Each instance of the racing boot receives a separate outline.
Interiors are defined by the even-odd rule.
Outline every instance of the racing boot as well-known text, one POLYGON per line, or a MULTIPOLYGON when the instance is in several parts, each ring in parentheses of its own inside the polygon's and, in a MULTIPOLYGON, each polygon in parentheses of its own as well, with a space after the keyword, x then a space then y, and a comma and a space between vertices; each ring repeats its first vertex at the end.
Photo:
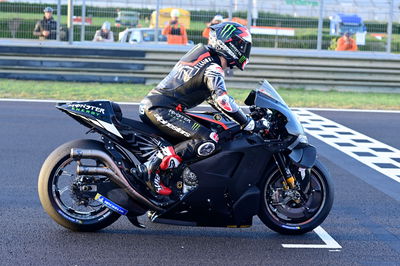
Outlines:
POLYGON ((146 183, 149 188, 154 192, 160 195, 162 195, 166 196, 170 195, 172 191, 169 188, 162 184, 161 179, 158 173, 159 171, 159 167, 162 161, 162 160, 158 155, 154 157, 151 160, 145 164, 147 169, 147 178, 146 183))
POLYGON ((165 170, 175 168, 180 164, 182 160, 175 152, 172 146, 169 146, 164 148, 152 159, 146 165, 148 173, 148 179, 146 183, 150 189, 160 195, 169 196, 172 192, 172 190, 164 185, 161 181, 159 174, 158 174, 160 170, 165 170))

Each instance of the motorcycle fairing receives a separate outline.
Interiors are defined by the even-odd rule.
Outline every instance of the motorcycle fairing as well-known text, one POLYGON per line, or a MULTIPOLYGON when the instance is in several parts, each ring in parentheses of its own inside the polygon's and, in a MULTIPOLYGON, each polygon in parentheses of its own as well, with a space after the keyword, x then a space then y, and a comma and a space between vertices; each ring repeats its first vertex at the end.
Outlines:
POLYGON ((237 123, 228 118, 223 114, 218 112, 198 112, 192 111, 190 112, 186 112, 186 114, 203 124, 211 128, 213 128, 219 131, 231 129, 234 127, 239 126, 237 123))
POLYGON ((301 167, 307 168, 311 168, 315 163, 316 159, 316 149, 313 145, 308 144, 303 147, 293 149, 289 155, 288 155, 291 160, 296 164, 301 167))
POLYGON ((296 136, 303 135, 305 134, 303 127, 290 109, 272 86, 268 81, 264 80, 260 88, 252 91, 246 99, 245 102, 246 105, 257 105, 255 106, 271 109, 278 111, 284 115, 287 119, 287 123, 285 127, 289 134, 296 136))
POLYGON ((194 223, 199 226, 229 227, 232 226, 250 226, 252 223, 252 217, 258 213, 260 193, 257 185, 264 175, 268 167, 266 163, 272 155, 265 151, 265 147, 262 141, 255 143, 249 143, 247 136, 243 136, 233 141, 223 144, 220 152, 203 160, 194 163, 190 165, 190 170, 196 174, 199 182, 197 189, 191 192, 185 200, 159 216, 165 223, 167 220, 174 221, 178 220, 194 223))
POLYGON ((89 101, 87 102, 79 102, 63 103, 59 103, 56 107, 76 119, 81 123, 90 128, 96 126, 117 136, 123 138, 121 134, 115 126, 114 123, 117 120, 115 111, 110 101, 89 101))

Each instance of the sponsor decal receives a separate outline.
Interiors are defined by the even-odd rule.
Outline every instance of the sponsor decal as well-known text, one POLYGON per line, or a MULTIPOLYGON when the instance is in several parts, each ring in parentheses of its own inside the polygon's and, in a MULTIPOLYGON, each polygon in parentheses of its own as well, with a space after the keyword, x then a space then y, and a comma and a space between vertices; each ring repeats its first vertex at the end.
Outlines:
POLYGON ((233 49, 236 54, 237 55, 243 54, 234 46, 231 42, 227 44, 230 46, 230 47, 232 51, 233 49))
POLYGON ((82 224, 83 222, 81 220, 75 219, 69 216, 62 211, 61 210, 57 210, 58 213, 66 219, 72 222, 82 224))
POLYGON ((200 124, 196 123, 195 122, 192 126, 192 130, 196 131, 201 127, 200 124))
POLYGON ((239 60, 240 63, 242 63, 246 61, 246 57, 244 56, 242 56, 239 60))
POLYGON ((217 143, 218 143, 219 139, 219 135, 215 132, 213 132, 208 136, 217 143))
POLYGON ((127 210, 120 206, 108 199, 101 195, 102 194, 97 193, 94 199, 101 203, 108 208, 122 215, 126 215, 128 212, 127 210))
POLYGON ((168 111, 168 115, 184 123, 191 123, 191 120, 180 113, 175 111, 176 110, 171 109, 168 111))
POLYGON ((284 228, 298 230, 302 228, 298 227, 296 227, 284 225, 282 225, 280 226, 284 228))
POLYGON ((192 135, 186 131, 170 123, 164 119, 159 115, 158 114, 154 114, 154 116, 158 122, 159 122, 163 125, 185 136, 185 137, 189 137, 192 135))
POLYGON ((227 94, 223 94, 217 98, 217 102, 219 106, 220 107, 224 110, 228 112, 233 112, 233 109, 230 102, 232 102, 227 94))
POLYGON ((79 112, 85 113, 96 116, 104 115, 105 114, 105 110, 106 109, 95 106, 93 106, 85 104, 68 104, 68 107, 72 109, 71 110, 79 112))
POLYGON ((226 26, 222 29, 221 34, 221 38, 229 38, 232 33, 236 30, 236 27, 232 25, 228 24, 229 25, 224 25, 226 26))
MULTIPOLYGON (((217 40, 217 44, 219 47, 221 49, 228 53, 233 59, 238 59, 237 55, 230 49, 220 40, 217 40)), ((234 47, 232 44, 231 47, 234 47)))
POLYGON ((220 114, 216 114, 216 116, 215 114, 213 118, 217 121, 221 121, 222 120, 222 116, 220 114))

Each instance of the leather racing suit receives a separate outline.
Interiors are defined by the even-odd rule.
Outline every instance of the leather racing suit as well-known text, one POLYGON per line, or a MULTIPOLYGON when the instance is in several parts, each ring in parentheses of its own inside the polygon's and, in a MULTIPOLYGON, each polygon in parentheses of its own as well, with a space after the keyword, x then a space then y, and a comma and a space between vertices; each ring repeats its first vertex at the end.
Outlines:
POLYGON ((216 149, 214 144, 214 148, 203 144, 211 142, 216 144, 218 141, 218 135, 200 124, 189 116, 182 112, 185 109, 194 107, 206 100, 211 100, 212 106, 225 114, 244 127, 250 121, 241 109, 227 93, 224 80, 224 74, 219 57, 208 47, 202 44, 198 44, 186 54, 180 60, 166 78, 165 78, 143 99, 141 107, 141 116, 144 121, 148 120, 166 134, 183 141, 174 147, 176 154, 180 156, 183 160, 191 159, 195 156, 208 156, 216 149))

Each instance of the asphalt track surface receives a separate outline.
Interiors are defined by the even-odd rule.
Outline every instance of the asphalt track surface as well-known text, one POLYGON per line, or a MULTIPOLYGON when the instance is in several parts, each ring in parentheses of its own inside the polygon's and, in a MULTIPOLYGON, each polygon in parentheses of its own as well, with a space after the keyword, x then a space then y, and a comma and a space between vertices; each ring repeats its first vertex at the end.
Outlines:
MULTIPOLYGON (((400 201, 392 191, 400 192, 400 184, 377 172, 319 140, 310 136, 310 141, 318 148, 319 158, 330 171, 335 183, 335 203, 329 216, 321 226, 339 246, 327 247, 325 238, 314 232, 299 236, 286 236, 275 233, 266 227, 256 217, 251 228, 243 229, 184 227, 150 223, 144 216, 140 220, 148 227, 144 230, 133 227, 125 217, 121 217, 117 222, 105 229, 95 233, 74 233, 59 226, 42 210, 37 193, 37 178, 41 165, 50 152, 64 142, 78 138, 97 137, 93 135, 85 135, 86 129, 70 118, 55 109, 52 103, 0 102, 0 256, 0 265, 209 265, 400 265, 400 201), (284 248, 281 244, 315 244, 326 248, 284 248), (381 180, 381 186, 369 181, 369 177, 381 180)), ((400 113, 381 113, 312 111, 398 149, 399 144, 400 113)), ((129 117, 135 117, 137 106, 123 106, 124 113, 129 117)))

